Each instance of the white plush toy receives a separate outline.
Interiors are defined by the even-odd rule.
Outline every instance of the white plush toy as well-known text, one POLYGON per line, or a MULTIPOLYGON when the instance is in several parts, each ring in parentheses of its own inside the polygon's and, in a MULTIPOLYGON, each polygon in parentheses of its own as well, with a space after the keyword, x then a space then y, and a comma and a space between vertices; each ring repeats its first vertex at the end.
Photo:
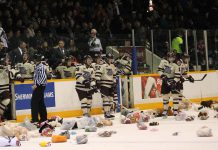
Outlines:
POLYGON ((209 137, 213 136, 212 131, 209 127, 205 126, 201 127, 198 131, 197 129, 197 136, 200 137, 209 137))

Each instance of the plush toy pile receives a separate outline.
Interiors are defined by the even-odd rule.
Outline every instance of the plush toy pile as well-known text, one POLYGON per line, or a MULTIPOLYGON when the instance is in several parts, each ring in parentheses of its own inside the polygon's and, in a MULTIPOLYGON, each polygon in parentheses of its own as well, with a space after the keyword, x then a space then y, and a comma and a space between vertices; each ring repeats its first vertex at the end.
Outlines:
MULTIPOLYGON (((68 141, 77 143, 78 144, 86 144, 91 136, 89 134, 94 134, 100 137, 110 137, 118 132, 109 130, 107 129, 114 125, 112 120, 104 119, 100 117, 85 117, 70 119, 64 119, 58 116, 53 116, 46 121, 36 125, 32 124, 28 118, 25 118, 24 122, 19 124, 12 123, 8 122, 4 122, 0 123, 0 147, 11 146, 21 146, 22 141, 27 141, 31 138, 38 137, 42 137, 49 138, 49 141, 41 141, 38 146, 45 147, 51 146, 51 144, 68 142, 68 141), (83 134, 76 135, 78 134, 74 131, 74 129, 82 129, 83 134), (103 129, 97 129, 101 127, 103 129), (60 130, 54 130, 58 128, 60 130)), ((141 132, 158 132, 161 128, 158 127, 161 126, 156 118, 162 116, 163 109, 158 109, 142 111, 135 109, 128 109, 124 107, 121 109, 120 122, 122 124, 136 124, 135 128, 139 130, 148 130, 146 131, 138 131, 141 132)), ((201 105, 195 105, 188 102, 180 102, 180 109, 178 115, 173 116, 173 109, 169 107, 168 115, 172 117, 175 121, 188 121, 186 122, 194 121, 196 117, 200 120, 206 120, 209 118, 209 114, 208 109, 214 109, 214 102, 208 101, 210 102, 202 102, 201 105), (191 108, 199 113, 195 116, 186 114, 187 110, 191 108)), ((213 136, 212 131, 209 127, 204 126, 198 129, 196 133, 198 137, 209 137, 213 136)), ((172 135, 177 137, 179 132, 175 132, 172 135)), ((218 114, 213 117, 218 118, 218 114)))

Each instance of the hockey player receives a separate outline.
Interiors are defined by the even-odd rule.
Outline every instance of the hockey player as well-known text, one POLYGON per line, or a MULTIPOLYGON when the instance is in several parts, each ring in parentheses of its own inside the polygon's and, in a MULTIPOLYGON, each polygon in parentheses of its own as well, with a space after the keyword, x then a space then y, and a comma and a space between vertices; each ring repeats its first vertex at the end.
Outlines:
POLYGON ((122 75, 130 75, 131 73, 131 69, 132 61, 130 55, 126 53, 127 54, 124 54, 121 58, 116 60, 115 63, 114 63, 117 68, 117 74, 122 75))
POLYGON ((29 62, 28 56, 27 54, 23 54, 23 63, 20 63, 16 64, 16 67, 19 71, 22 77, 22 78, 27 79, 32 79, 33 77, 34 69, 34 65, 30 63, 29 62))
POLYGON ((97 88, 96 87, 95 78, 94 69, 91 65, 92 61, 92 57, 89 55, 85 55, 83 61, 83 65, 77 65, 75 75, 76 73, 76 90, 78 94, 78 96, 81 102, 81 108, 83 112, 83 116, 89 117, 90 115, 91 106, 92 102, 92 96, 95 91, 96 93, 97 88))
POLYGON ((7 110, 7 107, 11 101, 10 84, 13 80, 17 80, 22 82, 24 81, 20 73, 19 75, 19 70, 13 69, 6 64, 5 65, 5 60, 3 57, 0 62, 0 123, 3 117, 5 111, 7 110))
POLYGON ((92 63, 92 65, 95 71, 97 70, 101 70, 100 69, 104 63, 103 59, 102 58, 101 54, 95 54, 94 59, 95 62, 92 63))
POLYGON ((64 78, 74 78, 75 76, 76 67, 73 63, 72 65, 72 61, 71 57, 67 57, 66 59, 65 57, 66 65, 66 66, 63 70, 64 74, 64 78))
POLYGON ((61 62, 59 63, 58 64, 58 65, 55 70, 56 74, 56 78, 59 79, 63 79, 64 77, 64 69, 68 68, 63 64, 65 63, 61 62))
MULTIPOLYGON (((174 80, 175 72, 177 66, 174 62, 176 57, 175 54, 176 53, 170 52, 167 53, 167 58, 162 60, 161 60, 160 64, 158 68, 158 72, 160 75, 161 80, 162 78, 162 84, 161 93, 163 97, 163 103, 164 109, 163 114, 162 114, 165 119, 167 116, 167 112, 169 108, 169 100, 172 95, 173 97, 172 93, 175 89, 175 85, 176 81, 174 80)), ((178 107, 177 103, 178 102, 174 103, 174 108, 176 108, 178 107)), ((179 114, 178 113, 175 109, 174 114, 175 115, 179 114)))
POLYGON ((95 78, 96 78, 97 87, 100 88, 101 93, 103 101, 103 104, 104 116, 106 119, 110 119, 114 118, 114 115, 111 114, 111 108, 113 101, 114 92, 114 88, 116 85, 116 78, 115 80, 116 74, 115 67, 113 64, 114 59, 113 56, 114 55, 108 54, 106 56, 106 63, 102 65, 102 66, 100 69, 96 70, 95 78))
MULTIPOLYGON (((178 59, 176 63, 177 63, 177 67, 175 71, 175 78, 176 84, 175 95, 173 99, 173 103, 174 102, 177 104, 179 104, 180 100, 181 102, 182 100, 183 94, 182 96, 183 88, 183 81, 184 83, 185 79, 187 79, 191 82, 192 82, 193 84, 194 80, 192 76, 187 74, 188 69, 188 65, 189 61, 190 58, 188 54, 184 54, 181 59, 178 59)), ((178 107, 177 107, 173 109, 178 109, 178 107)))

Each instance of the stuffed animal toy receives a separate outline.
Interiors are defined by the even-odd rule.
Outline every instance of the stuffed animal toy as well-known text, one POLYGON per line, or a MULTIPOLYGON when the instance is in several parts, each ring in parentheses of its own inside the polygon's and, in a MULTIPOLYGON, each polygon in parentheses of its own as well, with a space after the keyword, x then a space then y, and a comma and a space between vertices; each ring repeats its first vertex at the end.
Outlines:
POLYGON ((15 146, 13 147, 21 146, 21 144, 19 140, 18 141, 17 137, 0 137, 0 147, 4 147, 15 146))
POLYGON ((26 117, 23 123, 22 123, 19 125, 26 128, 30 131, 35 130, 38 128, 36 126, 32 124, 28 118, 26 117))
MULTIPOLYGON (((154 110, 157 112, 157 117, 162 117, 162 116, 164 109, 162 108, 158 108, 154 110)), ((172 107, 169 107, 167 113, 168 116, 173 116, 173 112, 171 108, 172 107)))
POLYGON ((179 112, 175 117, 175 120, 180 121, 181 121, 185 120, 187 116, 186 113, 182 111, 183 112, 179 112))
POLYGON ((76 140, 77 144, 86 144, 88 142, 88 138, 87 135, 83 134, 84 135, 80 135, 76 136, 76 140))
POLYGON ((44 122, 41 126, 39 130, 39 133, 43 136, 47 137, 51 137, 54 131, 54 127, 53 127, 46 122, 44 122))
POLYGON ((213 101, 211 100, 207 101, 201 101, 201 103, 200 104, 204 107, 208 108, 212 108, 213 101))
POLYGON ((66 136, 58 135, 52 135, 52 140, 51 138, 52 143, 58 143, 67 142, 67 137, 66 136))
POLYGON ((63 122, 63 118, 62 118, 58 116, 52 116, 51 119, 48 119, 48 124, 49 124, 53 127, 60 127, 61 126, 63 122))
POLYGON ((209 127, 205 126, 201 127, 198 131, 197 129, 197 133, 196 131, 198 137, 209 137, 213 136, 212 131, 209 127))
POLYGON ((208 112, 205 110, 201 110, 198 115, 198 118, 201 120, 207 120, 209 117, 208 112))
POLYGON ((7 137, 13 137, 15 136, 18 140, 27 141, 29 140, 28 130, 25 128, 21 126, 15 125, 17 124, 9 123, 4 123, 4 125, 3 123, 1 127, 0 125, 0 136, 7 137))
POLYGON ((113 124, 113 122, 111 120, 103 119, 100 121, 102 122, 104 126, 112 126, 113 124))
POLYGON ((64 119, 62 126, 61 124, 61 129, 64 130, 70 130, 75 128, 76 122, 75 120, 67 120, 65 121, 64 119))
POLYGON ((85 128, 85 132, 96 132, 97 130, 98 129, 94 126, 88 126, 86 127, 85 128))
POLYGON ((110 137, 112 134, 116 134, 116 131, 104 131, 100 132, 97 134, 101 137, 110 137))
POLYGON ((58 135, 65 136, 66 136, 67 139, 70 139, 70 134, 68 130, 63 132, 62 132, 58 135))
POLYGON ((138 122, 137 125, 138 129, 141 130, 147 130, 147 125, 146 127, 145 123, 141 122, 138 122))
POLYGON ((51 146, 51 142, 43 141, 38 144, 42 147, 47 147, 51 146))
POLYGON ((185 120, 188 121, 193 121, 195 117, 196 116, 187 116, 185 120))
POLYGON ((192 103, 188 101, 180 101, 179 104, 179 110, 183 110, 181 109, 186 110, 187 110, 191 109, 192 105, 192 103))

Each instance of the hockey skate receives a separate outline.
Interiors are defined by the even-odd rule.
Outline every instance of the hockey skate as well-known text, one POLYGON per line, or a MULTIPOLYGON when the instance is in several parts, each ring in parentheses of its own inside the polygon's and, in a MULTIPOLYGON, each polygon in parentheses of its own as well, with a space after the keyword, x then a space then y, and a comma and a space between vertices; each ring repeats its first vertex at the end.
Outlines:
POLYGON ((106 113, 104 113, 105 120, 106 119, 112 120, 116 117, 114 115, 110 114, 110 112, 106 113))
POLYGON ((173 114, 175 116, 177 116, 179 114, 178 111, 174 111, 173 114))
POLYGON ((167 116, 167 111, 163 111, 162 116, 163 119, 167 119, 168 115, 167 116))

